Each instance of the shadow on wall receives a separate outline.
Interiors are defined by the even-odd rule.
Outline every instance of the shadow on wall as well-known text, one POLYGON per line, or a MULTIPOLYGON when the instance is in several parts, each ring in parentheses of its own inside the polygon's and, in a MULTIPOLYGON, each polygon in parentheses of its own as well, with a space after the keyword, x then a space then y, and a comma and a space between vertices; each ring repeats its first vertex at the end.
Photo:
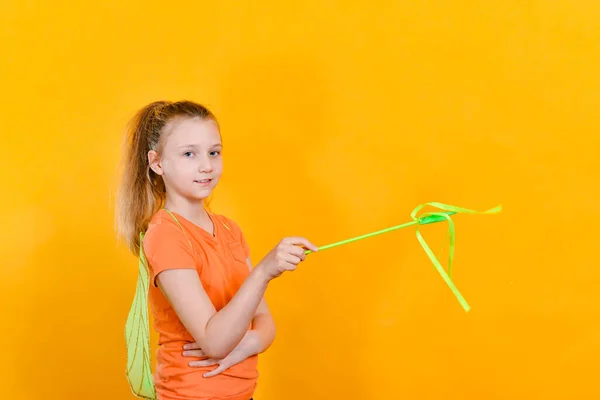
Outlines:
MULTIPOLYGON (((239 221, 252 247, 253 263, 258 262, 282 237, 294 235, 305 236, 318 245, 343 234, 343 221, 320 189, 309 163, 318 162, 320 155, 313 153, 330 129, 328 105, 330 98, 325 74, 314 62, 298 57, 280 57, 249 60, 231 71, 223 88, 221 121, 227 150, 226 163, 245 166, 226 178, 229 182, 225 201, 244 211, 239 221), (242 132, 234 143, 227 143, 227 131, 242 132)), ((366 390, 361 385, 361 367, 357 361, 357 351, 347 351, 346 342, 361 337, 361 332, 349 318, 351 303, 341 306, 330 293, 331 277, 335 277, 335 265, 321 264, 330 258, 322 254, 304 263, 302 269, 292 274, 286 274, 271 285, 267 294, 271 310, 278 325, 278 337, 272 349, 263 356, 261 364, 262 380, 258 388, 269 387, 269 397, 285 398, 292 388, 302 387, 305 396, 312 398, 367 398, 366 390), (313 373, 328 374, 330 387, 319 387, 311 377, 313 373), (328 353, 336 357, 323 357, 328 353), (354 368, 339 368, 350 365, 354 368)))

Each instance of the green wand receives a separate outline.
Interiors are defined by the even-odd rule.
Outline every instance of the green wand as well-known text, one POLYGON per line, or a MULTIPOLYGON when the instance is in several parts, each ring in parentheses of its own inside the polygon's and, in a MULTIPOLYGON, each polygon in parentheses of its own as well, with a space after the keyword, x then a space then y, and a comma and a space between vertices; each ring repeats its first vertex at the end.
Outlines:
MULTIPOLYGON (((450 278, 453 262, 455 246, 455 231, 454 224, 450 216, 458 213, 471 214, 489 214, 501 212, 501 205, 487 211, 481 212, 448 205, 436 202, 422 204, 416 207, 411 214, 412 221, 373 232, 323 246, 318 248, 319 251, 335 247, 410 226, 416 226, 416 232, 417 238, 426 253, 450 289, 466 312, 470 311, 470 307, 460 292, 450 278), (444 221, 448 221, 449 227, 449 241, 450 239, 449 254, 448 271, 445 270, 428 245, 419 231, 418 226, 444 221), (431 206, 439 209, 443 211, 425 213, 417 217, 418 212, 426 206, 431 206)), ((309 250, 305 250, 306 255, 312 252, 309 250)))

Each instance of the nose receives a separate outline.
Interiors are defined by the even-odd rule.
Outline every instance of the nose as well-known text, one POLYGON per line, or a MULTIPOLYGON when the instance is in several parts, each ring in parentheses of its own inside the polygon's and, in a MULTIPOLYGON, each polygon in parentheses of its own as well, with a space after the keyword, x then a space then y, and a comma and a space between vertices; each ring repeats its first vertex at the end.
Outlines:
POLYGON ((213 167, 210 158, 205 156, 206 157, 201 157, 199 163, 198 167, 198 171, 202 173, 209 173, 213 171, 213 167))

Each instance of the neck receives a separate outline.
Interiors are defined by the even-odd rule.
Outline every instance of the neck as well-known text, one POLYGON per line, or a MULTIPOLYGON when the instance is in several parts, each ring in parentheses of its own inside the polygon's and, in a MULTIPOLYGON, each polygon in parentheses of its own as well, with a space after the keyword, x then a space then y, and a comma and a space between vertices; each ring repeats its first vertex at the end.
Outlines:
POLYGON ((190 201, 184 198, 172 198, 168 196, 165 202, 165 208, 182 216, 197 225, 204 227, 211 224, 211 221, 205 208, 203 200, 190 201))

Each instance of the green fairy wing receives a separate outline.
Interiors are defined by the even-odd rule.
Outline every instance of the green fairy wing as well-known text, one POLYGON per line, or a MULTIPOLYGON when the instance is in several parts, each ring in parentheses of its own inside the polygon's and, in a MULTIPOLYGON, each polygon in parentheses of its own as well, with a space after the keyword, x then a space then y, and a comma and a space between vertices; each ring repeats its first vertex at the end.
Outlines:
POLYGON ((156 400, 156 394, 152 377, 150 350, 150 337, 148 311, 148 294, 150 277, 146 260, 141 243, 144 235, 143 232, 140 236, 139 270, 136 290, 133 301, 126 322, 125 333, 127 352, 127 367, 126 374, 131 390, 137 397, 152 400, 156 400))

